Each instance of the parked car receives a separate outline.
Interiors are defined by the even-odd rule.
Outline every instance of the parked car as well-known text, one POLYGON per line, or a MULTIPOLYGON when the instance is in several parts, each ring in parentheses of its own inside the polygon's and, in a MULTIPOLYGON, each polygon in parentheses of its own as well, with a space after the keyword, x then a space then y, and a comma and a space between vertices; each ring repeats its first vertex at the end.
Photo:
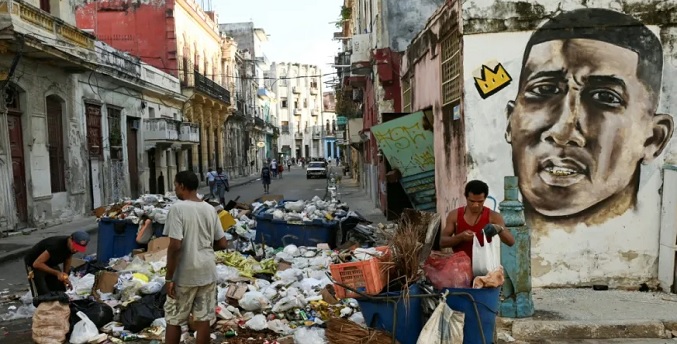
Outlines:
POLYGON ((308 164, 306 171, 307 179, 309 179, 312 177, 320 177, 327 178, 327 165, 325 162, 317 161, 313 161, 308 164))

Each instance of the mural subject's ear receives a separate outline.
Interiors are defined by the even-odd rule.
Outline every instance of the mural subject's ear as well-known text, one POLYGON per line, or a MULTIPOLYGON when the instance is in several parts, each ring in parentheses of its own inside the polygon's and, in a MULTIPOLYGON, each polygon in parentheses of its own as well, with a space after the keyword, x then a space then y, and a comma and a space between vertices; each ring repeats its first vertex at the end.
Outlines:
POLYGON ((647 164, 660 155, 671 139, 674 131, 674 122, 672 116, 667 114, 656 114, 652 120, 652 129, 653 135, 645 142, 644 155, 642 163, 647 164))
POLYGON ((507 124, 505 134, 505 138, 507 143, 511 144, 512 139, 511 134, 511 127, 510 120, 515 107, 515 102, 513 101, 508 101, 506 108, 507 120, 507 124))

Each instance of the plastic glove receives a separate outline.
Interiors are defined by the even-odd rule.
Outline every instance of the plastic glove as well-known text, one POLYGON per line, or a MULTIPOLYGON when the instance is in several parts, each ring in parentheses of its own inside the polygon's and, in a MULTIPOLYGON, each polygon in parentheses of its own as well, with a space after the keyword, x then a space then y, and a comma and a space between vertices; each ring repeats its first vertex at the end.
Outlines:
POLYGON ((496 227, 492 224, 487 224, 483 229, 484 233, 488 239, 498 234, 498 231, 496 227))

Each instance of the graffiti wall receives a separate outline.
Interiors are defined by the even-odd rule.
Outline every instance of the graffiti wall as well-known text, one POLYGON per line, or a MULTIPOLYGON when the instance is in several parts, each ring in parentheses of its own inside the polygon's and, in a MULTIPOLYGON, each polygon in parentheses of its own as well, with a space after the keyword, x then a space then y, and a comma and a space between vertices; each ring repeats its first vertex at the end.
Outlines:
POLYGON ((672 159, 674 118, 677 108, 670 95, 675 89, 675 78, 664 77, 676 73, 673 63, 664 62, 664 53, 670 62, 672 52, 664 51, 660 27, 645 24, 628 15, 607 9, 570 8, 555 14, 533 31, 464 35, 464 116, 467 141, 469 180, 477 178, 489 182, 491 195, 503 199, 503 176, 517 175, 528 222, 532 229, 532 271, 535 286, 561 286, 599 284, 633 287, 645 283, 656 285, 659 243, 662 175, 662 164, 672 159))

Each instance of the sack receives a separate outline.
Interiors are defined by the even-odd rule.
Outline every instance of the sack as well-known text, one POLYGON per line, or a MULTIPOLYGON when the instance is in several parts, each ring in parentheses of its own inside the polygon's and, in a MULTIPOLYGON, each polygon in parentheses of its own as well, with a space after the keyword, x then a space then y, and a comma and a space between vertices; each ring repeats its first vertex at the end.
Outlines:
POLYGON ((47 301, 39 304, 32 318, 32 338, 35 343, 40 344, 44 344, 65 343, 70 327, 69 325, 70 309, 68 303, 63 303, 56 301, 47 301))
POLYGON ((150 326, 155 319, 164 318, 164 304, 166 300, 166 290, 164 287, 161 292, 153 295, 146 295, 140 300, 129 304, 125 310, 120 314, 120 321, 124 326, 125 329, 134 333, 137 333, 150 326))
POLYGON ((421 331, 416 344, 463 344, 464 338, 463 332, 464 322, 464 314, 460 312, 456 312, 449 308, 445 299, 442 299, 429 319, 421 331))
POLYGON ((484 276, 498 268, 500 266, 500 246, 501 242, 498 237, 494 237, 491 243, 488 242, 486 236, 482 230, 482 235, 484 238, 484 246, 481 246, 477 237, 479 234, 475 235, 473 241, 473 252, 472 267, 474 276, 484 276))
POLYGON ((77 316, 81 319, 75 326, 71 335, 70 340, 70 344, 83 344, 87 343, 95 337, 99 335, 98 327, 82 312, 77 312, 77 316))
POLYGON ((460 252, 448 254, 433 252, 425 262, 423 268, 427 278, 431 281, 432 285, 438 290, 445 288, 470 288, 473 279, 471 261, 466 252, 460 252))
POLYGON ((63 292, 49 292, 49 293, 38 296, 34 298, 32 302, 34 307, 38 307, 41 303, 46 302, 51 302, 56 301, 61 303, 68 304, 69 302, 69 298, 67 294, 63 292))
POLYGON ((85 299, 83 300, 76 300, 71 302, 70 307, 71 312, 70 321, 72 329, 80 321, 79 312, 83 313, 95 324, 97 328, 101 328, 112 321, 114 317, 114 312, 112 308, 106 304, 91 300, 85 299))

